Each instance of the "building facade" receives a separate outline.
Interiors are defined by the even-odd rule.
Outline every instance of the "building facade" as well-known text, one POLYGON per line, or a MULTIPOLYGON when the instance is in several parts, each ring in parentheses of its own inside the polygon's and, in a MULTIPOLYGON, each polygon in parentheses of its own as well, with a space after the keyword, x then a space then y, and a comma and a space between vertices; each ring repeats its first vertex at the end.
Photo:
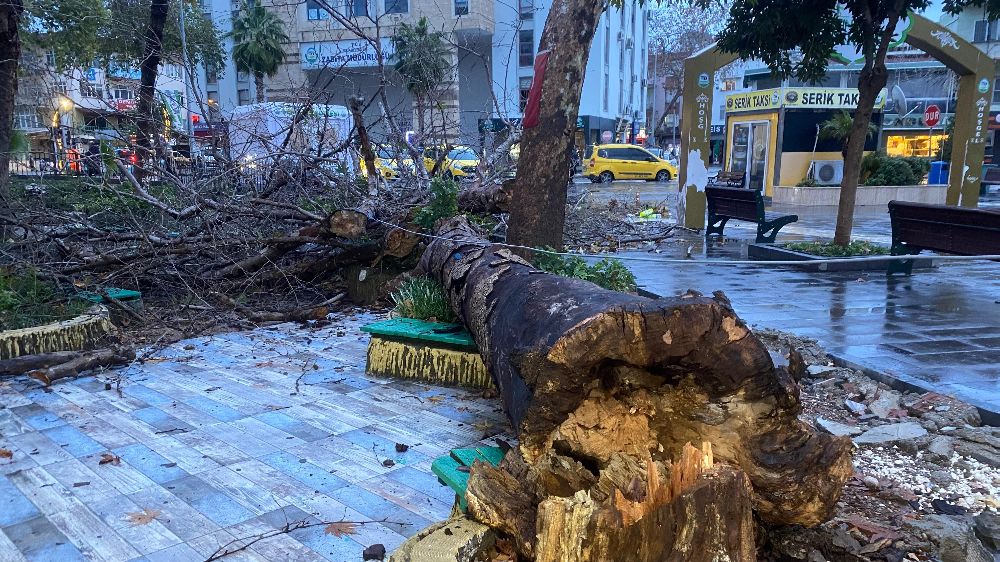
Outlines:
MULTIPOLYGON (((387 114, 402 131, 413 130, 422 118, 425 130, 444 141, 481 146, 513 120, 520 119, 533 73, 533 63, 551 1, 542 0, 357 0, 328 2, 310 0, 296 4, 273 2, 267 7, 282 17, 290 40, 285 46, 286 60, 275 77, 265 80, 268 100, 344 105, 349 96, 359 96, 366 100, 365 118, 377 132, 388 133, 387 114), (391 38, 401 23, 414 24, 425 16, 431 30, 443 33, 450 60, 448 75, 422 108, 393 68, 391 38)), ((588 62, 578 122, 578 143, 596 143, 605 131, 630 139, 644 125, 648 10, 627 2, 624 10, 610 9, 602 18, 588 62)), ((210 109, 205 125, 224 116, 227 109, 256 100, 252 77, 237 73, 230 59, 225 69, 203 69, 200 84, 210 109)), ((234 0, 205 0, 204 10, 226 34, 239 7, 234 0)), ((231 53, 231 38, 225 48, 231 53)))
MULTIPOLYGON (((1000 20, 991 20, 984 14, 984 8, 969 8, 956 16, 945 14, 939 19, 939 23, 975 44, 996 61, 1000 61, 1000 20)), ((1000 111, 1000 76, 995 78, 992 101, 990 109, 989 132, 986 138, 986 145, 985 158, 986 163, 1000 163, 1000 111)))

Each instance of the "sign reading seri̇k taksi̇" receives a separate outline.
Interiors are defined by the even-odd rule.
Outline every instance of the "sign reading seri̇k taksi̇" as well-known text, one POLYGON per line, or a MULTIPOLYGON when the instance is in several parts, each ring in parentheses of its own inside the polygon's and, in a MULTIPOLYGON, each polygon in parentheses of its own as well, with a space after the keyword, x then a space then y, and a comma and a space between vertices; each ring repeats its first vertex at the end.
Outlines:
MULTIPOLYGON (((859 94, 858 90, 853 88, 832 88, 788 87, 769 89, 743 93, 733 94, 726 97, 726 112, 731 113, 775 110, 781 107, 799 109, 853 109, 857 107, 859 94)), ((875 109, 880 109, 885 106, 886 92, 882 91, 876 100, 875 109)))

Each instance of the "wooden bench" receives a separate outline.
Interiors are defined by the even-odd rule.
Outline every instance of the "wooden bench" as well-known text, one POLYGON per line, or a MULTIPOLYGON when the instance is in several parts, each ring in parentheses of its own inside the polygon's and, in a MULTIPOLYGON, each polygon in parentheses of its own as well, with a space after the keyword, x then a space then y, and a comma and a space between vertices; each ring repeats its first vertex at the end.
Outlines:
POLYGON ((725 171, 720 171, 717 175, 709 179, 709 186, 720 187, 718 186, 743 188, 746 176, 745 172, 725 171))
MULTIPOLYGON (((1000 211, 949 206, 890 201, 888 205, 892 230, 891 255, 916 255, 925 250, 961 255, 1000 255, 1000 211)), ((888 270, 888 274, 900 273, 911 274, 914 259, 891 261, 888 270)))
POLYGON ((768 242, 773 243, 780 228, 798 220, 798 215, 776 216, 770 219, 766 218, 764 201, 760 192, 756 190, 712 187, 707 187, 705 191, 707 200, 708 218, 708 224, 706 228, 706 237, 713 234, 723 235, 723 230, 728 220, 733 219, 757 223, 757 230, 756 243, 768 242))

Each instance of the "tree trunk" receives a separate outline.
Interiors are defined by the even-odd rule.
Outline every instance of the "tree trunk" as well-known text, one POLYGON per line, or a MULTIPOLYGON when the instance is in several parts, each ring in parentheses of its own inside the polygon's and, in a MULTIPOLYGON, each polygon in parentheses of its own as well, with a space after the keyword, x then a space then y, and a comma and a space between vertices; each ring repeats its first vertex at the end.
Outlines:
POLYGON ((868 44, 869 48, 864 50, 866 54, 866 63, 860 72, 858 87, 859 93, 858 105, 853 119, 847 143, 838 209, 837 221, 833 243, 840 246, 847 246, 851 240, 857 189, 860 177, 861 162, 876 98, 887 83, 888 71, 885 65, 886 55, 903 7, 902 0, 895 0, 895 6, 886 16, 887 21, 884 30, 870 15, 863 22, 862 42, 868 44))
POLYGON ((483 185, 479 182, 469 186, 458 193, 457 200, 458 207, 462 212, 478 214, 490 214, 508 212, 514 186, 514 180, 507 180, 500 184, 490 183, 483 185))
POLYGON ((254 76, 255 81, 256 101, 258 103, 263 103, 266 101, 264 79, 263 74, 259 73, 255 73, 254 76))
MULTIPOLYGON (((519 438, 519 447, 505 469, 518 485, 508 493, 519 497, 522 504, 539 507, 549 496, 569 497, 585 489, 596 501, 607 501, 611 492, 597 493, 605 471, 626 459, 643 466, 650 459, 664 464, 680 455, 686 443, 710 442, 716 458, 739 469, 750 479, 754 510, 767 523, 815 525, 829 517, 851 471, 851 441, 817 432, 797 418, 801 410, 797 384, 785 370, 775 368, 765 347, 735 314, 724 294, 709 298, 694 294, 658 300, 604 290, 590 283, 539 272, 507 250, 486 245, 462 216, 442 224, 420 262, 422 270, 443 283, 453 309, 471 332, 498 388, 502 404, 519 438)), ((537 511, 519 508, 505 516, 524 553, 533 551, 537 511)), ((502 511, 495 503, 471 512, 487 514, 502 511)), ((470 496, 476 490, 470 479, 470 496)))
POLYGON ((164 28, 168 10, 168 0, 152 0, 150 7, 150 18, 145 33, 143 58, 140 65, 140 84, 138 93, 137 116, 137 141, 140 148, 138 154, 140 161, 135 174, 137 180, 142 181, 150 165, 153 143, 159 145, 159 133, 162 120, 155 114, 155 87, 159 65, 161 60, 164 28))
POLYGON ((13 127, 18 80, 18 64, 21 52, 21 45, 19 33, 19 24, 23 9, 22 0, 8 0, 0 5, 0 214, 5 215, 10 214, 10 200, 9 177, 10 145, 13 127))
POLYGON ((379 173, 376 167, 375 156, 367 129, 364 123, 362 111, 365 99, 358 96, 352 96, 347 99, 348 106, 352 114, 360 145, 362 161, 368 175, 370 184, 378 186, 379 181, 379 173))
POLYGON ((542 87, 538 125, 523 131, 509 226, 507 238, 510 243, 532 247, 562 248, 567 184, 567 171, 570 165, 570 151, 573 144, 582 86, 591 45, 605 3, 597 0, 554 0, 546 21, 538 51, 550 51, 542 87))

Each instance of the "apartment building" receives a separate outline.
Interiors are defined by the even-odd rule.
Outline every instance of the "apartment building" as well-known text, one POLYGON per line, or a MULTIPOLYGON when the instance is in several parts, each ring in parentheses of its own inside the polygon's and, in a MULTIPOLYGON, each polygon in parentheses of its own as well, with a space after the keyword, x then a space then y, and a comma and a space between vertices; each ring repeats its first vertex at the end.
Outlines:
MULTIPOLYGON (((27 52, 22 55, 19 89, 15 102, 14 128, 24 131, 30 140, 32 151, 51 152, 54 143, 68 148, 95 140, 125 141, 134 131, 133 114, 137 105, 137 94, 140 76, 138 69, 112 65, 109 69, 97 64, 86 68, 57 71, 53 54, 27 52)), ((182 67, 175 64, 163 64, 160 69, 156 84, 157 95, 165 111, 165 125, 177 131, 184 131, 188 116, 182 67)))
MULTIPOLYGON (((616 140, 629 141, 645 126, 646 116, 648 32, 650 10, 636 2, 625 2, 622 10, 612 7, 603 15, 593 40, 582 91, 576 136, 576 146, 581 147, 600 142, 609 135, 616 140)), ((494 11, 496 22, 493 40, 492 63, 493 94, 497 104, 494 115, 512 119, 520 119, 532 80, 534 59, 552 2, 539 0, 505 0, 495 2, 494 11)), ((501 119, 494 119, 487 128, 494 130, 502 127, 501 119)))
MULTIPOLYGON (((425 16, 432 30, 443 32, 452 61, 451 70, 436 94, 425 128, 439 130, 445 139, 478 146, 487 134, 503 129, 505 121, 520 119, 533 73, 532 67, 551 2, 546 0, 306 0, 300 3, 272 2, 270 6, 285 22, 290 41, 286 46, 286 61, 275 77, 266 81, 268 101, 300 101, 311 99, 319 103, 344 104, 348 96, 358 95, 370 101, 365 116, 377 130, 385 131, 384 114, 391 114, 399 127, 412 129, 416 123, 415 100, 392 68, 392 37, 400 23, 414 23, 425 16), (374 46, 377 42, 385 63, 380 69, 374 46), (384 83, 384 99, 377 93, 384 83)), ((579 143, 595 143, 605 131, 630 139, 644 123, 648 10, 628 1, 624 10, 613 8, 602 17, 589 60, 578 122, 579 143)), ((256 100, 252 77, 239 74, 229 60, 225 69, 204 69, 200 86, 211 107, 220 109, 205 121, 214 121, 229 108, 256 100)), ((207 0, 204 8, 225 34, 240 4, 235 0, 207 0)))

